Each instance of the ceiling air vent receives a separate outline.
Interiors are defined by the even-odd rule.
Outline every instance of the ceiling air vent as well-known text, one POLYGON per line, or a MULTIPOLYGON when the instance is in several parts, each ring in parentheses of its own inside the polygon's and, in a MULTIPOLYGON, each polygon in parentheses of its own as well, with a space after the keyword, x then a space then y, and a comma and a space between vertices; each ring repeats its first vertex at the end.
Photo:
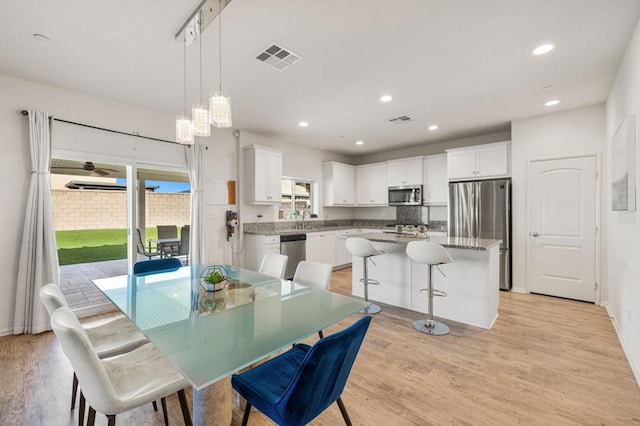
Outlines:
POLYGON ((410 117, 405 115, 402 116, 390 119, 389 121, 393 123, 399 124, 412 121, 414 120, 410 117))
POLYGON ((272 43, 272 45, 256 57, 256 59, 280 71, 281 71, 289 67, 296 62, 301 59, 298 55, 289 50, 272 43))

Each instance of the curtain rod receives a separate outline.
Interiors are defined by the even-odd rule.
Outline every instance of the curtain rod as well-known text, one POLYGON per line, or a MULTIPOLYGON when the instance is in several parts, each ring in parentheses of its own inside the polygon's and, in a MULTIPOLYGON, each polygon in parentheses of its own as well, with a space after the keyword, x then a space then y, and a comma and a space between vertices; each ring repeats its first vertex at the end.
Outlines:
MULTIPOLYGON (((109 129, 90 125, 86 124, 69 121, 53 117, 53 120, 64 123, 69 124, 95 129, 108 132, 130 136, 161 142, 165 143, 178 144, 177 142, 173 141, 156 138, 145 136, 140 135, 135 133, 130 133, 109 129)), ((20 110, 21 115, 25 116, 29 115, 27 110, 20 110)))

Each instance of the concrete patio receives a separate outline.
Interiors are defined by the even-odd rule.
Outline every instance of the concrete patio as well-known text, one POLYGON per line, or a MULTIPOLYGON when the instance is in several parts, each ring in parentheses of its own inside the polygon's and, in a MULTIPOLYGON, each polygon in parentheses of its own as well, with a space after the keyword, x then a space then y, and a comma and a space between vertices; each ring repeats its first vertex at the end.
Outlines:
POLYGON ((116 309, 114 305, 105 297, 91 281, 98 278, 103 278, 127 274, 127 259, 116 260, 60 266, 60 281, 61 289, 72 309, 93 313, 110 311, 116 309))

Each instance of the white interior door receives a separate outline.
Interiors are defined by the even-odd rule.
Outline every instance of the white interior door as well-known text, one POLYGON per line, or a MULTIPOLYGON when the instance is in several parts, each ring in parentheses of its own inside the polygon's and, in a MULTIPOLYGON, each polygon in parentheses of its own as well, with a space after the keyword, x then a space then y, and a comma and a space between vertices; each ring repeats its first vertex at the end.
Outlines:
POLYGON ((530 202, 529 206, 530 222, 530 291, 537 293, 586 301, 594 302, 596 286, 596 189, 597 176, 595 156, 538 161, 531 163, 529 180, 530 184, 530 202))

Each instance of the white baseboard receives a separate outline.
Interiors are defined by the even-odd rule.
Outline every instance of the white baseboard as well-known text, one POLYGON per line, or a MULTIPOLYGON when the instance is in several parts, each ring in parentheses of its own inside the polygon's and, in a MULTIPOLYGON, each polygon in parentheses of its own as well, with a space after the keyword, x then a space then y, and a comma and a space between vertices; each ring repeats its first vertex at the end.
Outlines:
POLYGON ((515 293, 521 293, 525 294, 529 293, 526 289, 518 287, 512 287, 511 291, 515 293))
POLYGON ((633 357, 628 345, 625 340, 625 338, 617 322, 617 318, 612 313, 608 304, 602 303, 601 305, 605 307, 610 318, 622 347, 633 373, 637 383, 640 388, 640 367, 637 362, 633 357))
POLYGON ((13 328, 5 328, 0 330, 0 336, 5 336, 13 334, 13 328))

